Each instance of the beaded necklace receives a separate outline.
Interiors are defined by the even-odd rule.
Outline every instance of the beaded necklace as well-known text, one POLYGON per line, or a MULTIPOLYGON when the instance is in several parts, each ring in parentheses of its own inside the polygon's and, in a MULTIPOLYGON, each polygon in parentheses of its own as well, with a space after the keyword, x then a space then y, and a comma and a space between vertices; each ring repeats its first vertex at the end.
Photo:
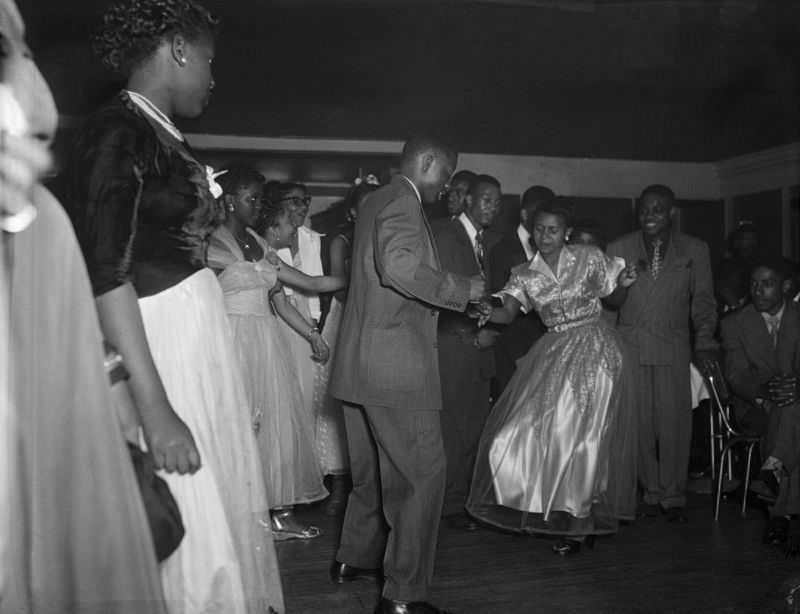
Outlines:
POLYGON ((136 92, 129 90, 125 90, 131 100, 144 112, 158 123, 169 133, 182 143, 185 139, 181 132, 174 124, 169 117, 160 110, 157 106, 144 96, 136 92))

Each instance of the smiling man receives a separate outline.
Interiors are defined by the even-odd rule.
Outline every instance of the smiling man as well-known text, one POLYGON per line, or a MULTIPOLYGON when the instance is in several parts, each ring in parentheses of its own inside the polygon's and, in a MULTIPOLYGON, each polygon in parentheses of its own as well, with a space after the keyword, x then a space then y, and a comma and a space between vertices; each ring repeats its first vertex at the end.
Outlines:
POLYGON ((693 360, 702 370, 713 366, 718 345, 713 338, 717 320, 708 247, 703 241, 680 233, 672 228, 671 217, 675 196, 671 189, 662 185, 652 185, 643 190, 637 204, 637 214, 641 231, 628 234, 609 244, 608 254, 639 265, 639 281, 619 296, 618 329, 631 349, 639 412, 639 480, 644 492, 639 515, 654 516, 662 509, 670 521, 685 521, 685 495, 692 425, 690 393, 690 364, 693 360))

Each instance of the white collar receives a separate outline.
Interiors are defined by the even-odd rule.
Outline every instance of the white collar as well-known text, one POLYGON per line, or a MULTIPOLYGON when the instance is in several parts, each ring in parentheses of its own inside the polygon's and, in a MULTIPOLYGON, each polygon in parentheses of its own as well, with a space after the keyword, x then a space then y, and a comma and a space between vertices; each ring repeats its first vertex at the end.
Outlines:
POLYGON ((520 223, 517 229, 517 235, 523 247, 527 260, 531 260, 534 255, 534 250, 531 244, 531 235, 529 231, 520 223))
POLYGON ((785 310, 786 302, 784 298, 781 308, 774 316, 769 314, 766 312, 761 312, 761 315, 766 323, 771 320, 777 320, 779 327, 785 310))
MULTIPOLYGON (((538 272, 557 282, 559 281, 555 271, 553 271, 545 261, 540 252, 537 251, 530 263, 529 268, 534 271, 538 272)), ((575 260, 576 258, 567 245, 563 245, 560 252, 557 267, 558 275, 563 276, 566 264, 575 260)))
POLYGON ((398 175, 409 183, 410 187, 411 186, 415 193, 420 204, 422 204, 422 200, 421 195, 418 188, 417 187, 408 177, 402 174, 398 175))
POLYGON ((153 102, 141 94, 130 90, 125 90, 132 102, 138 106, 141 110, 158 123, 170 134, 178 140, 182 142, 186 139, 167 115, 161 111, 153 102))
POLYGON ((471 221, 465 213, 461 213, 456 219, 462 224, 466 231, 471 243, 474 249, 476 243, 477 231, 471 221))

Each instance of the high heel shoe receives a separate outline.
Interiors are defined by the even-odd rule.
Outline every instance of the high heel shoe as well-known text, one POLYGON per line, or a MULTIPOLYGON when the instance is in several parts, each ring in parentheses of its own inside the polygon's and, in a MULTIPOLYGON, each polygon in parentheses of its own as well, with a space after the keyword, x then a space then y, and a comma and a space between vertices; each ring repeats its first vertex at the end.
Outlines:
POLYGON ((560 540, 555 544, 551 548, 554 553, 563 556, 580 553, 582 542, 590 550, 594 549, 595 535, 588 535, 582 540, 578 540, 566 538, 560 540))
POLYGON ((301 526, 296 523, 293 514, 293 510, 281 510, 271 512, 271 520, 274 540, 279 541, 294 539, 312 539, 320 536, 324 533, 320 528, 311 525, 305 526, 301 526))

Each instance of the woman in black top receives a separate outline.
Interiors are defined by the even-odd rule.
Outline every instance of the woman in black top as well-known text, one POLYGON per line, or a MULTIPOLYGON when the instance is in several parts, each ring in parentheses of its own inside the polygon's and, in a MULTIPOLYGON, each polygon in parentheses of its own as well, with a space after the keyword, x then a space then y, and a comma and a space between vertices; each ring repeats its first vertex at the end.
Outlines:
POLYGON ((271 537, 267 502, 244 389, 234 354, 220 287, 213 272, 205 266, 206 241, 217 222, 210 172, 198 162, 172 118, 199 116, 207 104, 214 85, 211 67, 215 51, 216 19, 191 0, 134 0, 108 9, 94 47, 107 65, 127 75, 127 88, 91 116, 79 136, 65 175, 65 201, 86 259, 105 336, 122 353, 131 375, 130 384, 147 442, 181 509, 187 534, 178 550, 162 565, 162 581, 171 612, 264 612, 267 608, 282 609, 282 597, 271 537))

